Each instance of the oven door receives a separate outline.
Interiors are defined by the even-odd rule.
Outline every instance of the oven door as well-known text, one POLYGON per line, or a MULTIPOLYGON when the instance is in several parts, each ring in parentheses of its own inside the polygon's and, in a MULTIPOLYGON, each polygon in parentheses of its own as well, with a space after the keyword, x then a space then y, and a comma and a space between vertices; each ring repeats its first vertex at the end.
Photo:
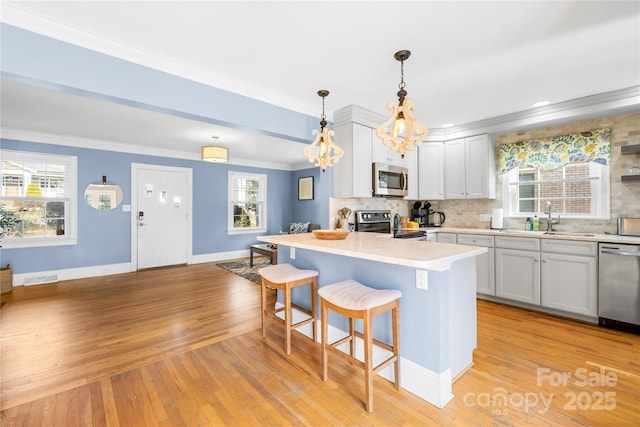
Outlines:
POLYGON ((374 196, 395 196, 402 197, 408 195, 408 182, 407 169, 402 167, 394 166, 382 163, 372 163, 372 179, 374 196))
POLYGON ((385 233, 390 233, 391 231, 390 222, 375 222, 373 223, 360 223, 356 224, 356 231, 364 232, 385 233))

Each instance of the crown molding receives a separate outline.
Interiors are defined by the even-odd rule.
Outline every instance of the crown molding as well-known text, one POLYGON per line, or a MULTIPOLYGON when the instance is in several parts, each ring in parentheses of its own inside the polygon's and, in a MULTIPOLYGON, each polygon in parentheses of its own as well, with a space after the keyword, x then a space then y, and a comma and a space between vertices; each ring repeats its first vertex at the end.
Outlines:
MULTIPOLYGON (((122 153, 197 161, 201 161, 200 154, 188 151, 154 148, 118 142, 44 133, 19 129, 0 127, 0 138, 4 139, 47 144, 73 147, 85 149, 110 151, 122 153)), ((253 167, 277 170, 292 171, 296 167, 288 164, 258 161, 247 159, 231 157, 229 159, 228 165, 253 167)))
MULTIPOLYGON (((217 74, 209 70, 146 50, 139 47, 104 37, 33 13, 21 8, 17 5, 3 2, 0 20, 5 23, 25 30, 130 62, 190 80, 273 105, 312 116, 318 115, 318 108, 316 104, 298 102, 262 87, 248 85, 247 83, 222 74, 217 74)), ((330 121, 333 113, 327 112, 327 117, 330 121)))
MULTIPOLYGON (((438 134, 447 140, 487 133, 492 134, 503 134, 557 125, 609 116, 640 112, 640 85, 552 104, 546 106, 508 114, 449 128, 438 134)), ((431 134, 428 140, 435 140, 431 134)))

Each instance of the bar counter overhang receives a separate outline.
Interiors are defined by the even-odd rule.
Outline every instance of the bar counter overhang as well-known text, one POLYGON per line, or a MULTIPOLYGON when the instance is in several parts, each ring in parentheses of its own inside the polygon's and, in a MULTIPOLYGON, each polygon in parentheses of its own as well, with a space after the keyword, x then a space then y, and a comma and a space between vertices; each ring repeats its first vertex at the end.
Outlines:
MULTIPOLYGON (((312 233, 259 236, 257 240, 278 245, 278 259, 280 263, 290 263, 299 268, 318 270, 318 287, 350 279, 377 289, 396 289, 402 292, 400 304, 400 379, 401 387, 438 407, 442 407, 453 398, 451 383, 473 365, 473 351, 477 345, 476 276, 475 257, 487 251, 487 248, 390 238, 385 234, 352 232, 345 240, 318 240, 312 233), (416 288, 417 275, 427 275, 427 289, 416 288)), ((390 343, 390 317, 387 313, 374 318, 374 337, 390 343)), ((348 329, 348 321, 332 312, 329 317, 330 340, 340 338, 348 329)), ((310 300, 308 292, 294 290, 293 302, 309 308, 310 300)), ((373 361, 383 357, 384 350, 375 348, 373 361)), ((392 378, 392 369, 385 369, 379 373, 386 378, 392 378)))

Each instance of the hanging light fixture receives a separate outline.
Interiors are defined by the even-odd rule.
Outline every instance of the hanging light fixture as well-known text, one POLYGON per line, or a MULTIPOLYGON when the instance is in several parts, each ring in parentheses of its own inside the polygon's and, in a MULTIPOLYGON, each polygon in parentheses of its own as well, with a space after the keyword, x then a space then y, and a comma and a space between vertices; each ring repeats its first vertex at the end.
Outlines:
POLYGON ((327 124, 325 112, 325 97, 329 95, 329 90, 320 90, 316 93, 322 98, 322 112, 320 124, 321 128, 320 131, 314 130, 315 140, 303 150, 310 163, 316 163, 313 165, 321 167, 323 171, 328 167, 334 166, 344 154, 344 151, 333 142, 332 138, 334 134, 333 130, 329 131, 326 127, 327 124))
POLYGON ((394 102, 387 103, 387 109, 392 111, 391 118, 376 129, 376 134, 382 141, 384 145, 390 146, 392 150, 397 151, 403 158, 407 150, 410 151, 421 144, 428 133, 428 129, 423 125, 417 122, 411 113, 415 107, 411 100, 406 97, 407 93, 405 89, 404 74, 404 61, 409 58, 411 52, 407 50, 402 50, 394 53, 394 58, 401 62, 401 80, 397 94, 399 98, 398 106, 394 102))
MULTIPOLYGON (((224 147, 214 145, 212 146, 203 146, 201 152, 202 160, 207 162, 222 163, 228 163, 228 149, 224 147)), ((214 136, 211 137, 216 141, 220 137, 214 136)))

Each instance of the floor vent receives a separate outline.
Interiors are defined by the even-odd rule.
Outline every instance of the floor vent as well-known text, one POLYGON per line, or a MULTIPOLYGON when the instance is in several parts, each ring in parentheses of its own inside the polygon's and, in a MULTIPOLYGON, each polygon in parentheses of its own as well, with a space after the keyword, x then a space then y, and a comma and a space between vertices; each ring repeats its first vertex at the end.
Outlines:
POLYGON ((37 276, 33 276, 25 278, 24 285, 44 284, 45 283, 57 282, 58 281, 58 277, 57 273, 52 275, 37 276))

